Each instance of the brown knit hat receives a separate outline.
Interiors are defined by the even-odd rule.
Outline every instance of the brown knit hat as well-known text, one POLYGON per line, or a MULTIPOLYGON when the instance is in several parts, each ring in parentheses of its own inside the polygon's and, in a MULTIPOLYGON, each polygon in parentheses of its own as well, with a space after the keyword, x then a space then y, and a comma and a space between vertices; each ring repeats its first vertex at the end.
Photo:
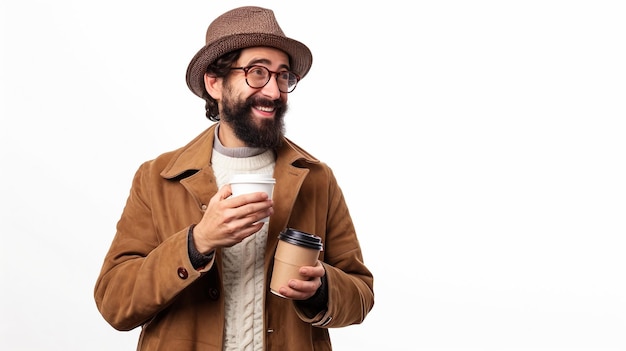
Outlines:
POLYGON ((188 67, 186 77, 187 85, 196 96, 202 97, 205 90, 204 83, 204 74, 208 66, 218 58, 227 53, 238 49, 257 46, 265 46, 277 48, 287 53, 290 58, 291 70, 302 78, 307 74, 312 64, 312 55, 307 46, 300 42, 285 36, 278 23, 272 10, 258 7, 249 6, 234 9, 227 12, 218 17, 209 25, 206 35, 206 45, 198 51, 191 61, 188 67))

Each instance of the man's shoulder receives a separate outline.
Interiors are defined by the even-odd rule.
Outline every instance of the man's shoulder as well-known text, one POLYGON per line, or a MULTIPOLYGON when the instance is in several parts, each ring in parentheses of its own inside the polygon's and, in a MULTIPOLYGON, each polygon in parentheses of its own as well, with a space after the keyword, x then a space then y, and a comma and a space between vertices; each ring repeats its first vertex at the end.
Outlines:
POLYGON ((145 162, 143 167, 150 167, 152 172, 157 173, 166 178, 170 178, 175 177, 189 170, 199 170, 208 164, 212 150, 213 134, 213 127, 209 127, 184 146, 168 151, 163 152, 151 160, 145 162))
POLYGON ((310 164, 321 164, 320 160, 318 159, 302 147, 297 144, 290 139, 284 136, 282 145, 278 151, 278 154, 289 159, 291 163, 296 162, 304 162, 310 164))

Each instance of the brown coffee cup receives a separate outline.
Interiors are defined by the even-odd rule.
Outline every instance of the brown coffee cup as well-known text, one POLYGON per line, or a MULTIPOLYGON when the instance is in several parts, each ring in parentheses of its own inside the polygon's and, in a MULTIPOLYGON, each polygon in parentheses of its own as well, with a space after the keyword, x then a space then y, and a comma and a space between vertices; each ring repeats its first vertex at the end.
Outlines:
POLYGON ((279 234, 279 240, 274 258, 274 263, 270 285, 270 291, 274 294, 281 297, 286 298, 278 292, 281 286, 287 286, 290 279, 299 279, 304 280, 308 279, 298 273, 301 266, 315 266, 319 257, 319 253, 324 249, 320 237, 290 228, 288 228, 279 234))

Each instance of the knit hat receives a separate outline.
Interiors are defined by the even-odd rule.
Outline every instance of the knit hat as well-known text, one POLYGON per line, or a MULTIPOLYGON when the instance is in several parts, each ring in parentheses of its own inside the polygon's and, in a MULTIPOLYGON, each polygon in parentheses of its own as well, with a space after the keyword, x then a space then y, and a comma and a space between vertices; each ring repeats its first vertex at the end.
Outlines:
POLYGON ((308 47, 299 41, 286 37, 275 18, 273 11, 265 8, 249 6, 232 9, 218 17, 209 25, 206 35, 206 45, 198 51, 189 64, 186 76, 187 85, 195 95, 202 97, 205 90, 204 83, 204 74, 208 66, 221 56, 232 51, 244 48, 259 46, 265 46, 279 49, 287 53, 290 58, 291 70, 302 78, 307 74, 312 64, 312 55, 308 47))

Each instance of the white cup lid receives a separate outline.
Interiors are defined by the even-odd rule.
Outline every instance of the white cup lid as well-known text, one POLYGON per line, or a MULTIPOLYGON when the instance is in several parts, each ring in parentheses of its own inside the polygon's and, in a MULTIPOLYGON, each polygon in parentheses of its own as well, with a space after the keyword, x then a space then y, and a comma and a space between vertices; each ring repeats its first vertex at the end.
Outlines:
POLYGON ((231 179, 229 183, 246 183, 250 182, 257 183, 261 182, 262 183, 274 183, 276 182, 272 175, 266 174, 235 174, 231 179))

